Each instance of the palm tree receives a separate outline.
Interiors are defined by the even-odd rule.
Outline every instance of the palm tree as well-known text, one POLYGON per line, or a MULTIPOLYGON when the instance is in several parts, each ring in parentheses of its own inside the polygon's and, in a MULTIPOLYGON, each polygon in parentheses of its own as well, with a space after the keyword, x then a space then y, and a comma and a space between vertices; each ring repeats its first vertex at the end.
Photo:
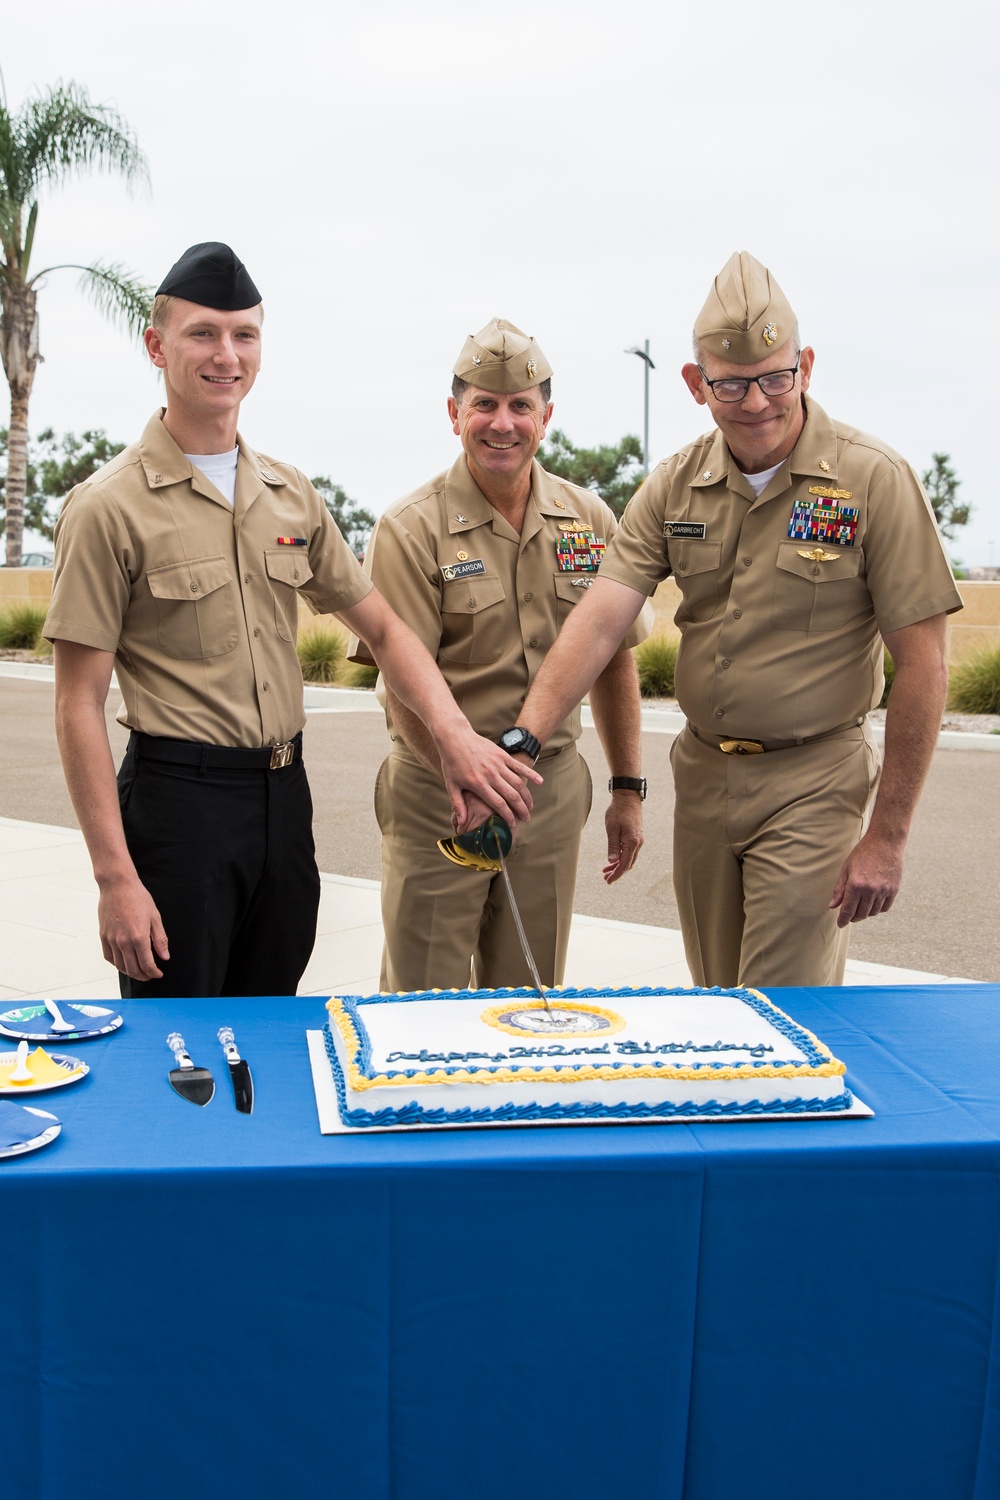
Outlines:
POLYGON ((36 299, 40 280, 55 269, 81 270, 81 285, 106 315, 141 340, 152 299, 152 290, 117 262, 50 266, 28 275, 37 221, 39 189, 46 184, 58 184, 83 169, 114 170, 130 185, 148 181, 147 163, 128 127, 111 107, 92 104, 82 86, 60 84, 28 102, 14 115, 0 98, 0 355, 10 389, 11 405, 6 486, 7 563, 15 567, 21 564, 27 469, 28 406, 36 368, 40 360, 36 299))

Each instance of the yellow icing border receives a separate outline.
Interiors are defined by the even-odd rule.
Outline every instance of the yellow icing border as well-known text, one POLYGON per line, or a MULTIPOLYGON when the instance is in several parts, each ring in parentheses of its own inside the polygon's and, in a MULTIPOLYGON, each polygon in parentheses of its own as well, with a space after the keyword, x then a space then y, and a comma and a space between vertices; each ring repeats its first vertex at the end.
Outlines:
MULTIPOLYGON (((601 1066, 503 1069, 495 1070, 420 1071, 402 1076, 375 1075, 369 1079, 362 1074, 355 1061, 361 1044, 351 1024, 351 1019, 338 997, 331 997, 326 1006, 347 1047, 346 1072, 351 1089, 359 1093, 375 1088, 420 1086, 454 1083, 483 1085, 520 1082, 565 1083, 576 1081, 619 1081, 637 1079, 704 1082, 707 1077, 720 1081, 745 1081, 749 1078, 792 1079, 801 1077, 822 1078, 841 1076, 846 1072, 845 1064, 833 1058, 828 1049, 806 1028, 800 1027, 831 1059, 820 1067, 789 1064, 780 1067, 743 1065, 712 1070, 710 1076, 704 1068, 657 1066, 629 1068, 627 1073, 620 1067, 601 1066)), ((761 996, 775 1012, 791 1020, 765 996, 761 996)))
MULTIPOLYGON (((583 1037, 606 1037, 625 1029, 626 1023, 623 1017, 612 1011, 595 1005, 559 999, 556 995, 555 1002, 560 1011, 574 1011, 601 1017, 611 1024, 599 1032, 560 1028, 558 1034, 553 1034, 554 1040, 564 1036, 583 1037)), ((519 1002, 513 1001, 489 1008, 480 1015, 480 1020, 496 1029, 521 1038, 528 1037, 537 1038, 549 1034, 532 1032, 503 1022, 498 1018, 504 1013, 513 1010, 541 1010, 545 1008, 544 1002, 540 999, 536 1001, 519 1002)))

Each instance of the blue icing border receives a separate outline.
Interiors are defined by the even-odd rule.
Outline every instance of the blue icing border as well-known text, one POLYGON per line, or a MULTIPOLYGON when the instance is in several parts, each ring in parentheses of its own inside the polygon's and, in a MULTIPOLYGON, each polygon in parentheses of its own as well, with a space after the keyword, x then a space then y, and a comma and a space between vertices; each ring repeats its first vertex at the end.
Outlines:
POLYGON ((743 1104, 723 1103, 716 1101, 630 1105, 622 1103, 613 1106, 581 1103, 541 1105, 533 1101, 520 1105, 507 1104, 497 1108, 425 1109, 415 1100, 398 1107, 373 1111, 347 1107, 346 1084, 328 1021, 324 1028, 324 1042, 333 1077, 342 1124, 358 1129, 395 1126, 501 1123, 524 1121, 667 1119, 678 1116, 751 1116, 769 1114, 834 1113, 846 1110, 854 1103, 850 1089, 833 1098, 789 1101, 750 1101, 743 1104))
MULTIPOLYGON (((628 997, 659 996, 708 997, 723 996, 740 1000, 764 1019, 803 1054, 803 1061, 769 1059, 714 1062, 686 1061, 684 1067, 709 1071, 724 1069, 793 1066, 820 1066, 830 1061, 830 1054, 793 1020, 778 1011, 771 1003, 745 989, 662 987, 649 986, 627 990, 628 997)), ((400 1004, 446 999, 464 1000, 474 998, 480 1003, 510 998, 512 1002, 521 999, 538 1000, 538 991, 529 987, 485 991, 461 990, 432 990, 380 994, 372 996, 337 996, 351 1020, 359 1048, 355 1061, 362 1076, 369 1079, 376 1076, 371 1059, 371 1041, 360 1013, 362 1007, 385 1004, 400 1004)), ((613 1004, 615 990, 564 988, 554 992, 556 1000, 591 1001, 613 1004)), ((412 1078, 426 1071, 425 1067, 381 1070, 382 1076, 412 1078)), ((635 1067, 635 1061, 601 1061, 600 1066, 628 1071, 635 1067)), ((673 1068, 679 1064, 646 1057, 642 1066, 673 1068)), ((555 1058, 523 1070, 527 1073, 561 1066, 555 1058)), ((451 1073, 465 1071, 467 1063, 451 1068, 435 1068, 440 1072, 451 1073)), ((568 1072, 594 1064, 582 1062, 565 1065, 568 1072)))

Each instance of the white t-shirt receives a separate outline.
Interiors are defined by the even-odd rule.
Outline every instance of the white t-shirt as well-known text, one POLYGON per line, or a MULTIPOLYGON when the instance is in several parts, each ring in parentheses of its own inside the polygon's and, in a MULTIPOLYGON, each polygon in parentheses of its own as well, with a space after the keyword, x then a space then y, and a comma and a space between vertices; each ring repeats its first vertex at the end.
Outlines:
POLYGON ((239 447, 235 447, 231 450, 222 454, 202 455, 185 454, 189 460, 219 491, 232 507, 235 502, 235 486, 239 447))
POLYGON ((751 486, 757 498, 762 494, 767 485, 781 467, 784 460, 770 468, 759 473, 747 474, 743 476, 751 486))

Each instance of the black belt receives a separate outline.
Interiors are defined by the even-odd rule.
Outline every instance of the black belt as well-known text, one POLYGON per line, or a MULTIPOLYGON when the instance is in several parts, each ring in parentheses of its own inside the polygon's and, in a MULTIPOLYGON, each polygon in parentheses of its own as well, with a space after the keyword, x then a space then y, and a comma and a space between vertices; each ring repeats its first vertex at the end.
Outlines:
POLYGON ((259 749, 209 745, 150 736, 132 730, 128 745, 138 758, 208 768, 238 770, 280 769, 292 764, 302 756, 302 735, 301 731, 291 740, 259 749))
POLYGON ((689 721, 687 727, 696 739, 726 754, 757 754, 812 744, 860 727, 864 720, 855 719, 846 724, 813 736, 788 740, 761 740, 710 735, 698 729, 689 721))

